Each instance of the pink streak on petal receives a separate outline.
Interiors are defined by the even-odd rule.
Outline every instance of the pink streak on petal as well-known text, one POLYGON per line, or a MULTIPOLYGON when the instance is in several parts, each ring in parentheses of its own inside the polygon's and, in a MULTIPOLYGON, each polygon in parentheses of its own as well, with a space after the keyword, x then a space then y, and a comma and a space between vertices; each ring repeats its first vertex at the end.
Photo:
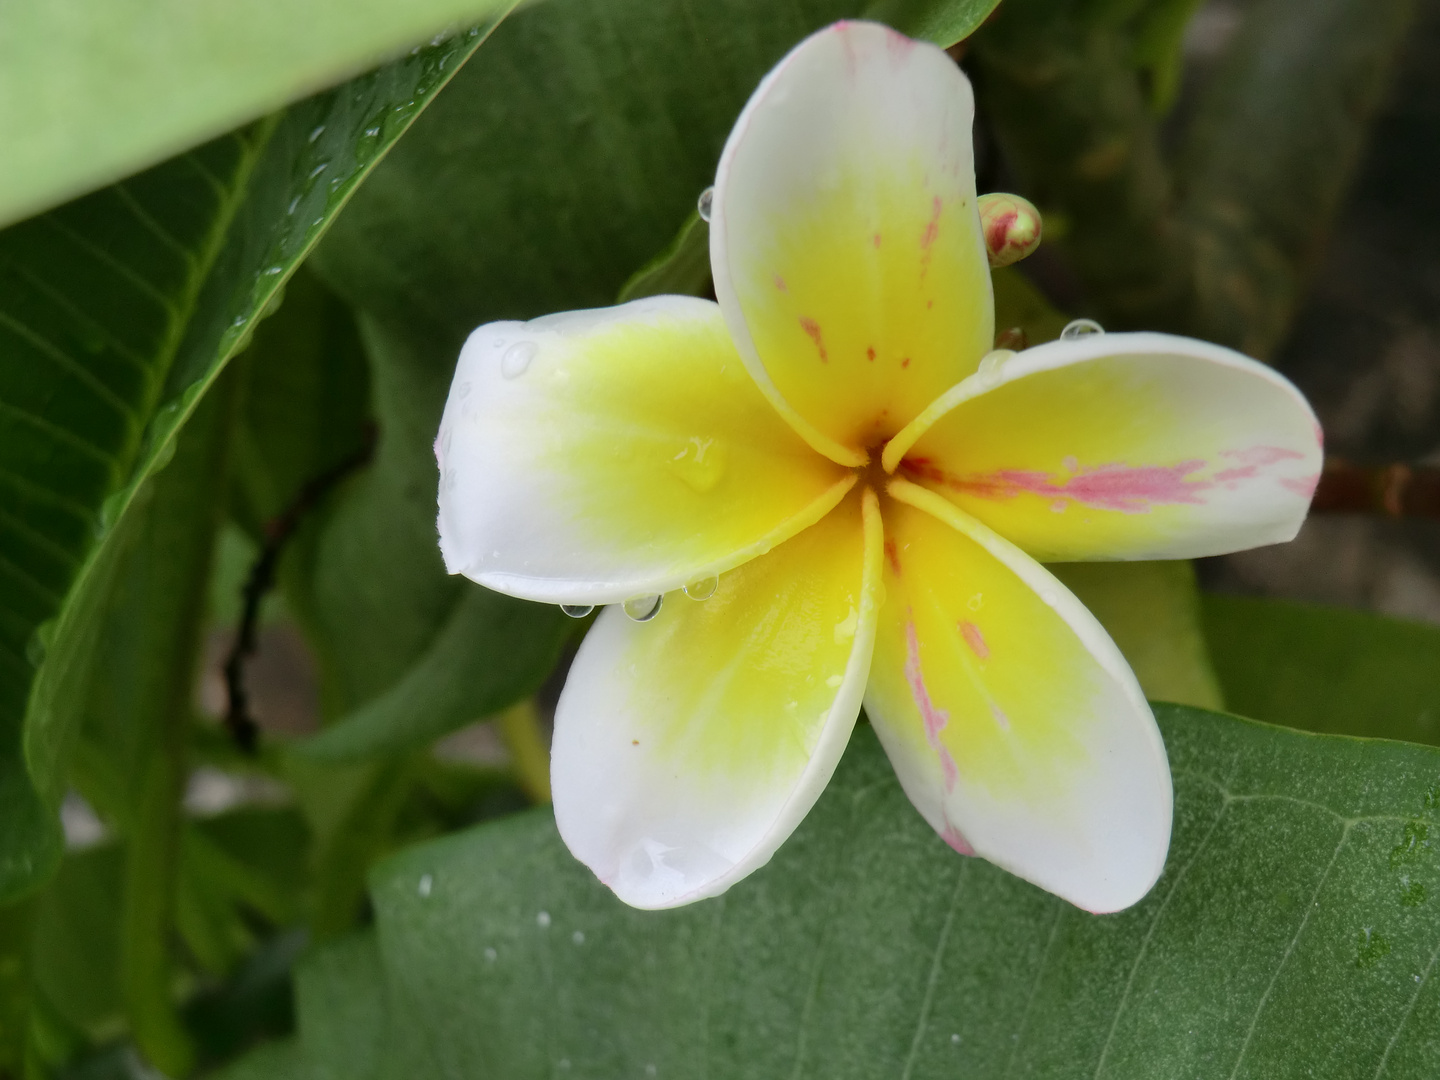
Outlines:
POLYGON ((1307 499, 1313 497, 1316 488, 1320 479, 1320 473, 1304 478, 1283 478, 1279 481, 1282 486, 1300 496, 1307 499))
POLYGON ((932 215, 920 239, 921 259, 921 279, 923 283, 928 271, 932 256, 932 247, 939 234, 939 223, 943 208, 942 198, 935 195, 932 199, 932 215))
POLYGON ((978 476, 953 477, 924 458, 904 459, 900 466, 907 474, 936 482, 977 497, 997 500, 1014 498, 1022 492, 1051 498, 1062 497, 1092 508, 1129 513, 1146 513, 1155 505, 1204 504, 1200 494, 1214 487, 1213 482, 1185 479, 1191 474, 1203 468, 1206 463, 1198 459, 1182 462, 1174 466, 1129 466, 1115 462, 1082 470, 1076 475, 1065 478, 1047 472, 1023 470, 1002 470, 978 476))
POLYGON ((1235 460, 1243 466, 1262 468, 1288 460, 1303 460, 1306 455, 1297 451, 1281 447, 1257 445, 1246 449, 1221 451, 1221 456, 1235 460))
POLYGON ((977 853, 965 837, 954 825, 947 822, 945 829, 941 833, 942 839, 954 850, 961 855, 974 857, 977 853))
POLYGON ((939 229, 939 221, 943 207, 942 199, 935 195, 932 199, 932 210, 931 217, 922 235, 920 243, 922 250, 926 250, 930 248, 938 237, 939 229))
POLYGON ((993 716, 1001 728, 1006 731, 1010 731, 1010 722, 1006 713, 997 705, 992 702, 990 708, 993 716))
POLYGON ((803 331, 811 338, 817 349, 822 363, 828 363, 828 354, 824 342, 821 328, 815 320, 808 317, 800 317, 799 323, 803 331))
POLYGON ((921 669, 918 640, 914 623, 912 619, 906 625, 907 659, 904 668, 904 676, 911 689, 912 697, 919 709, 929 743, 940 761, 947 791, 952 790, 958 778, 958 769, 951 754, 940 740, 940 733, 948 723, 948 711, 936 707, 930 698, 921 669))
POLYGON ((990 656, 990 650, 979 627, 970 621, 961 621, 959 625, 960 632, 967 645, 980 660, 988 660, 990 656))
POLYGON ((1256 465, 1247 465, 1245 466, 1223 470, 1215 474, 1213 478, 1216 482, 1226 483, 1240 480, 1253 478, 1258 474, 1260 466, 1256 465))

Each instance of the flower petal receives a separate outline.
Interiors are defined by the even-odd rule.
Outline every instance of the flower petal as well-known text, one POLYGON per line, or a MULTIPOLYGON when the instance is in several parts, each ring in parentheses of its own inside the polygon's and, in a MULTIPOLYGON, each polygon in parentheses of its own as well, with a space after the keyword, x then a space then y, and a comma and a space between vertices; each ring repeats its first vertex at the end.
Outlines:
POLYGON ((988 263, 976 207, 971 131, 973 100, 968 80, 942 51, 875 24, 848 22, 821 31, 800 44, 762 82, 731 133, 718 168, 711 222, 711 257, 716 293, 740 352, 764 391, 810 444, 843 464, 862 464, 867 447, 898 431, 938 395, 972 372, 994 338, 988 263))
POLYGON ((1096 620, 1047 570, 941 497, 898 479, 885 510, 885 593, 865 708, 913 804, 948 843, 964 854, 977 854, 1089 911, 1113 911, 1132 905, 1150 889, 1163 868, 1171 829, 1172 794, 1166 754, 1152 715, 1124 659, 1096 620))
POLYGON ((462 351, 435 450, 441 467, 439 533, 447 568, 498 591, 535 600, 597 604, 676 589, 690 580, 728 570, 798 533, 836 505, 855 479, 803 443, 765 401, 740 363, 715 303, 686 297, 656 297, 606 309, 548 316, 528 322, 492 323, 473 332, 462 351))
POLYGON ((858 713, 873 646, 881 542, 879 513, 873 492, 854 493, 832 514, 771 552, 720 578, 716 593, 703 603, 672 593, 652 622, 635 623, 614 607, 602 613, 576 657, 557 709, 551 764, 556 822, 570 850, 625 902, 641 908, 670 907, 717 894, 765 863, 810 809, 839 761, 858 713))
POLYGON ((1173 559, 1212 555, 1292 539, 1304 518, 1322 464, 1321 430, 1306 400, 1287 380, 1269 368, 1228 349, 1183 337, 1151 333, 1096 334, 1039 346, 972 377, 946 394, 885 448, 884 466, 941 494, 1038 559, 1053 561, 1097 559, 1173 559))

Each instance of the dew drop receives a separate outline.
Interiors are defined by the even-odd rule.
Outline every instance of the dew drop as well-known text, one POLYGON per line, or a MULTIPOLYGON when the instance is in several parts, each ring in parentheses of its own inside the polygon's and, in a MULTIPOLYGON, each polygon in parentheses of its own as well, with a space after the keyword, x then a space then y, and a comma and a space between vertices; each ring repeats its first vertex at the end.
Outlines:
POLYGON ((548 912, 541 910, 536 917, 536 922, 539 927, 544 928, 548 928, 551 924, 551 917, 548 912))
POLYGON ((1013 350, 1005 349, 996 349, 988 353, 981 359, 979 367, 981 371, 996 371, 1005 363, 1016 354, 1013 350))
POLYGON ((718 576, 711 576, 687 583, 683 590, 686 596, 695 601, 704 601, 713 596, 718 586, 718 576))
POLYGON ((700 195, 698 199, 697 206, 699 217, 704 221, 708 223, 711 219, 714 194, 714 186, 709 186, 700 195))
POLYGON ((572 935, 572 940, 575 945, 582 945, 585 941, 585 934, 581 930, 576 930, 572 935))
POLYGON ((961 1037, 958 1033, 954 1033, 950 1036, 952 1044, 958 1044, 961 1042, 961 1037))
POLYGON ((623 609, 626 616, 636 622, 647 622, 655 618, 661 609, 663 598, 662 594, 652 594, 632 598, 624 602, 623 609))
POLYGON ((561 611, 567 616, 574 619, 579 619, 584 618, 594 611, 594 605, 573 605, 561 604, 561 611))
POLYGON ((456 389, 456 395, 459 399, 463 399, 468 396, 472 388, 471 383, 465 382, 460 384, 456 389))
POLYGON ((537 345, 531 341, 519 341, 507 348, 501 357, 501 374, 507 380, 517 378, 527 370, 538 351, 537 345))
POLYGON ((316 142, 325 131, 325 125, 322 124, 315 127, 310 133, 307 140, 311 143, 316 142))
POLYGON ((486 960, 493 963, 497 958, 498 954, 496 950, 492 947, 486 947, 483 954, 486 960))
POLYGON ((425 898, 430 897, 433 886, 433 876, 427 873, 421 876, 417 886, 417 892, 420 897, 425 898))
POLYGON ((997 349, 986 354, 980 361, 977 373, 986 381, 995 381, 999 376, 1004 364, 1017 354, 1012 350, 1004 349, 997 349))
POLYGON ((706 494, 715 488, 726 474, 728 454, 725 443, 715 437, 691 436, 672 453, 666 453, 665 464, 667 469, 698 494, 706 494))
POLYGON ((1061 332, 1060 336, 1061 340, 1072 340, 1091 335, 1104 333, 1103 327, 1097 322, 1090 319, 1082 318, 1073 320, 1066 325, 1061 332))

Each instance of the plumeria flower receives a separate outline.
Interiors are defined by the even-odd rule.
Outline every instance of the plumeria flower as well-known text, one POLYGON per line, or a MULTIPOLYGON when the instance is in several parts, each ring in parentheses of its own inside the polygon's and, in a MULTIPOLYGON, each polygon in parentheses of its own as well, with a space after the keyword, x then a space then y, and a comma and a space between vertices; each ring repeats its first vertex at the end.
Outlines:
POLYGON ((673 296, 478 328, 462 350, 438 439, 440 544, 448 568, 503 594, 601 612, 576 656, 557 709, 552 759, 555 820, 570 850, 627 904, 658 909, 718 894, 765 863, 815 803, 841 756, 863 704, 911 802, 953 849, 982 857, 1092 912, 1120 910, 1144 896, 1162 870, 1171 831, 1172 791, 1164 745, 1136 679, 1108 635, 1042 561, 1190 558, 1292 539, 1303 519, 1321 464, 1319 429, 1303 397, 1274 371, 1222 347, 1159 333, 1091 334, 1014 353, 993 353, 992 292, 972 170, 972 89, 944 52, 871 23, 833 25, 800 44, 762 82, 731 132, 717 171, 711 214, 711 258, 717 302, 673 296))

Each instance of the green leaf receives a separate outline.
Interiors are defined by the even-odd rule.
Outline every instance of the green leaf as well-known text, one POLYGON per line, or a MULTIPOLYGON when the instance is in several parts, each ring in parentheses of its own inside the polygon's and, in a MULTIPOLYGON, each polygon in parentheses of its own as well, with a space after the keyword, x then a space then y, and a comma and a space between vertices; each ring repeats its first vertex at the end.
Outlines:
POLYGON ((59 832, 47 808, 59 795, 75 712, 62 700, 66 688, 82 684, 94 605, 104 603, 105 542, 146 478, 173 454, 174 435, 350 194, 482 37, 478 28, 207 145, 120 184, 0 233, 0 599, 0 891, 11 896, 41 881, 59 856, 59 832))
POLYGON ((323 1064, 337 1080, 366 1080, 378 1076, 379 1059, 388 1025, 380 951, 373 931, 347 938, 316 950, 300 966, 296 974, 297 1010, 302 1043, 309 1059, 323 1064))
POLYGON ((6 224, 119 178, 366 69, 441 31, 503 14, 514 0, 414 0, 401 4, 372 0, 256 0, 243 4, 193 4, 180 0, 15 0, 6 7, 6 35, 0 39, 0 127, 7 132, 6 168, 0 178, 0 224, 6 224))
POLYGON ((947 48, 966 38, 978 28, 998 5, 1001 0, 872 0, 864 13, 866 18, 885 23, 913 37, 929 41, 947 48))
POLYGON ((1440 750, 1316 736, 1178 707, 1159 710, 1175 780, 1178 810, 1167 872, 1144 902, 1117 916, 1088 915, 982 861, 956 857, 909 806, 871 730, 861 727, 826 795, 770 865, 720 898, 668 913, 624 908, 565 851, 546 812, 537 811, 403 852, 372 876, 394 1055, 389 1075, 468 1077, 943 1077, 1353 1077, 1428 1078, 1440 1071, 1440 925, 1433 912, 1440 886, 1440 750))
POLYGON ((114 1029, 122 1014, 120 909, 123 903, 124 855, 118 844, 111 844, 72 854, 35 901, 34 928, 30 943, 35 987, 59 1017, 79 1031, 95 1034, 114 1029))
POLYGON ((768 70, 807 34, 839 18, 863 15, 864 0, 723 0, 699 5, 677 0, 552 0, 517 11, 498 29, 479 62, 468 66, 371 179, 317 254, 319 270, 343 296, 373 319, 432 338, 415 359, 439 370, 436 422, 459 346, 470 329, 489 320, 611 304, 630 275, 668 245, 713 178, 722 146, 743 105, 768 70))
POLYGON ((1369 736, 1440 745, 1440 627, 1364 612, 1284 601, 1224 596, 1205 596, 1202 615, 1216 671, 1230 707, 1267 721, 1317 732, 1369 736))
POLYGON ((555 607, 516 600, 476 586, 467 586, 453 613, 426 652, 394 686, 330 728, 297 747, 296 752, 318 760, 341 761, 419 748, 450 732, 496 712, 535 691, 557 661, 561 646, 575 626, 555 607))
POLYGON ((708 223, 693 211, 669 245, 630 277, 620 289, 617 299, 619 303, 657 295, 704 295, 711 287, 711 273, 708 223))
POLYGON ((306 485, 362 453, 371 435, 370 380, 354 315, 303 265, 286 285, 284 305, 257 327, 252 344, 236 361, 245 371, 245 389, 236 454, 236 495, 231 512, 257 541, 264 540, 266 524, 289 509, 306 485))
POLYGON ((1194 288, 1201 316, 1194 326, 1198 337, 1234 345, 1251 356, 1266 357, 1280 344, 1360 161, 1372 123, 1382 105, 1420 7, 1409 0, 1263 0, 1250 10, 1198 103, 1183 152, 1185 170, 1181 216, 1195 233, 1194 288))
POLYGON ((1206 708, 1220 708, 1223 699, 1208 652, 1193 564, 1187 561, 1159 561, 1155 562, 1050 564, 1049 568, 1099 620, 1125 656, 1148 698, 1206 708))

